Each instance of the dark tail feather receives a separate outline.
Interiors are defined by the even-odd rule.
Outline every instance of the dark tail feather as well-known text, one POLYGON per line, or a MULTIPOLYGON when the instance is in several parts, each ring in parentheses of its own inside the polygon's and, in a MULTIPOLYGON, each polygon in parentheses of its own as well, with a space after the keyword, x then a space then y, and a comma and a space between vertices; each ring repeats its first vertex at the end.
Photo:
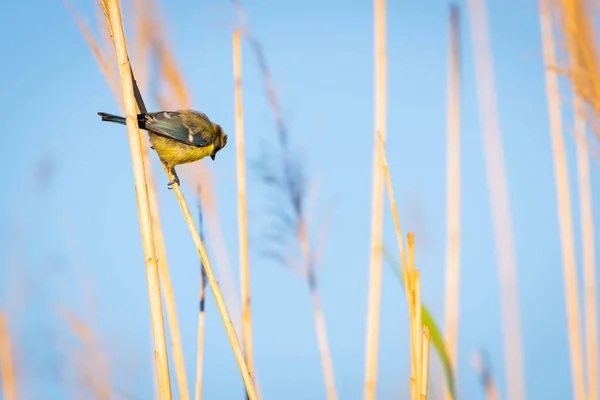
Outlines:
POLYGON ((102 122, 103 121, 113 122, 125 125, 127 120, 123 117, 118 116, 111 114, 102 112, 98 112, 98 116, 99 114, 102 118, 102 122))

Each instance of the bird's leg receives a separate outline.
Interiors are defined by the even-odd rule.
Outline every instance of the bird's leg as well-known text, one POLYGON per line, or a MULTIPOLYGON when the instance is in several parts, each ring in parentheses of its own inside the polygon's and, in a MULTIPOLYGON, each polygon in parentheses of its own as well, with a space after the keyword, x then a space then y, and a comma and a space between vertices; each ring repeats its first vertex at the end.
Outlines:
POLYGON ((169 182, 167 186, 168 186, 168 189, 172 189, 172 185, 176 183, 178 186, 180 183, 180 182, 174 167, 173 167, 169 169, 168 169, 170 177, 172 178, 169 182))

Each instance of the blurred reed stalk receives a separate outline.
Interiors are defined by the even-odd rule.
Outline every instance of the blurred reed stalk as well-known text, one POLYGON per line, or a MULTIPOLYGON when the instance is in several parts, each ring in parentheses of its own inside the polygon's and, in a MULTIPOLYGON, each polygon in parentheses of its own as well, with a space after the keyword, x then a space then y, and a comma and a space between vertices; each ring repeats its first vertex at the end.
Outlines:
MULTIPOLYGON (((205 334, 205 305, 206 273, 203 265, 201 262, 200 281, 199 310, 198 319, 197 346, 196 382, 195 383, 195 400, 202 400, 203 368, 204 340, 205 334)), ((198 205, 199 223, 198 227, 200 232, 201 239, 204 241, 202 215, 202 207, 199 200, 198 205)), ((197 190, 200 191, 200 186, 197 190)))
POLYGON ((589 399, 598 400, 598 368, 597 317, 597 305, 595 263, 595 248, 594 221, 592 201, 589 156, 585 139, 586 133, 585 119, 581 112, 581 99, 574 93, 575 127, 578 179, 579 186, 580 214, 583 260, 585 318, 584 319, 586 346, 586 355, 589 399))
POLYGON ((493 379, 489 366, 485 363, 482 352, 478 352, 472 357, 471 363, 477 374, 485 391, 486 400, 500 400, 500 397, 497 386, 493 379))
MULTIPOLYGON (((155 243, 155 247, 161 282, 167 313, 169 329, 172 337, 171 344, 173 348, 173 357, 177 382, 181 399, 185 400, 189 399, 189 394, 185 369, 185 365, 176 310, 174 291, 171 283, 166 252, 160 219, 159 207, 150 164, 148 159, 149 147, 147 140, 142 139, 141 143, 152 221, 155 243)), ((109 62, 110 55, 104 53, 87 26, 83 21, 71 8, 66 0, 66 5, 80 28, 98 63, 105 78, 122 110, 124 110, 122 100, 117 93, 118 87, 117 77, 109 62)), ((145 5, 143 0, 139 0, 134 3, 136 19, 136 45, 137 53, 142 65, 146 62, 145 57, 148 52, 151 31, 150 10, 145 5)), ((140 112, 147 112, 142 96, 136 96, 137 105, 140 112)), ((134 93, 137 85, 134 77, 134 93)), ((144 73, 142 82, 146 81, 144 73)))
MULTIPOLYGON (((548 106, 557 196, 557 208, 562 250, 566 315, 571 364, 571 376, 573 388, 573 399, 578 400, 586 399, 581 341, 579 300, 572 217, 571 210, 570 187, 565 146, 562 131, 562 124, 561 107, 559 97, 557 73, 548 68, 544 68, 548 106)), ((553 67, 556 63, 554 40, 552 29, 552 18, 547 0, 541 0, 540 5, 540 12, 541 32, 545 65, 553 67)))
POLYGON ((242 64, 241 55, 240 34, 239 30, 235 30, 233 34, 233 65, 235 89, 235 115, 236 157, 238 196, 238 232, 240 267, 241 293, 242 313, 242 340, 245 357, 250 373, 253 374, 253 355, 251 314, 250 305, 250 279, 247 222, 246 179, 243 112, 242 89, 242 64))
POLYGON ((494 82, 493 59, 490 42, 485 0, 468 0, 471 37, 475 61, 476 81, 480 120, 483 130, 483 140, 485 156, 488 191, 491 204, 500 284, 502 325, 504 345, 504 368, 506 380, 506 398, 513 400, 525 400, 525 376, 524 372, 517 276, 517 267, 510 208, 509 191, 505 168, 500 126, 497 113, 494 82))
POLYGON ((414 400, 425 399, 427 395, 429 364, 430 329, 426 325, 423 333, 422 314, 422 304, 420 290, 420 271, 415 267, 414 252, 414 234, 410 231, 407 236, 408 258, 404 250, 403 237, 394 194, 392 182, 384 146, 384 142, 381 133, 377 132, 377 145, 376 149, 382 168, 395 227, 401 265, 402 280, 404 284, 409 313, 411 361, 410 390, 410 398, 414 400))
MULTIPOLYGON (((593 11, 597 10, 598 2, 587 0, 555 0, 557 14, 559 26, 564 35, 564 42, 570 58, 570 65, 567 72, 575 91, 584 102, 593 112, 595 118, 589 118, 595 120, 600 114, 600 68, 596 43, 597 38, 594 29, 595 15, 593 11)), ((598 139, 600 135, 597 124, 594 124, 594 132, 598 139)))
POLYGON ((3 399, 6 400, 16 400, 17 396, 16 395, 15 374, 12 356, 12 343, 7 320, 6 313, 0 311, 0 382, 2 387, 3 399))
POLYGON ((422 327, 420 285, 420 271, 415 268, 414 253, 414 234, 410 231, 407 236, 408 252, 408 262, 410 285, 410 295, 409 308, 411 335, 411 348, 412 352, 411 357, 411 387, 412 399, 419 400, 422 379, 421 375, 422 369, 422 327))
POLYGON ((426 400, 428 393, 429 363, 430 341, 430 331, 429 327, 425 325, 423 330, 422 363, 422 372, 421 374, 422 378, 421 393, 420 400, 426 400))
MULTIPOLYGON (((445 313, 445 330, 446 346, 451 367, 454 372, 454 379, 457 379, 458 330, 459 326, 460 261, 460 217, 461 213, 460 200, 461 181, 460 172, 460 105, 461 99, 460 90, 461 84, 460 61, 460 28, 459 9, 456 4, 451 4, 450 9, 448 79, 447 125, 448 129, 447 134, 446 203, 447 207, 446 214, 446 290, 445 313)), ((448 387, 444 386, 444 398, 449 400, 451 396, 448 387)))
POLYGON ((369 280, 366 331, 364 400, 375 400, 377 389, 378 355, 382 278, 382 245, 383 223, 383 180, 381 172, 381 162, 377 136, 381 134, 382 142, 386 140, 387 104, 387 70, 386 37, 386 0, 373 0, 374 12, 374 52, 375 74, 375 116, 372 179, 371 241, 370 250, 369 280))
POLYGON ((146 267, 154 347, 154 355, 160 399, 171 399, 171 391, 165 332, 163 317, 158 264, 155 252, 155 243, 149 197, 146 179, 146 171, 143 152, 137 119, 138 110, 134 90, 132 71, 128 57, 119 1, 115 0, 101 0, 113 40, 121 81, 126 117, 128 136, 133 166, 137 201, 146 267))
MULTIPOLYGON (((575 129, 579 188, 581 228, 583 251, 584 293, 585 315, 585 332, 588 387, 588 398, 598 400, 598 358, 595 259, 593 218, 588 157, 589 143, 586 138, 585 119, 593 126, 596 136, 600 136, 596 122, 600 111, 600 76, 595 33, 593 27, 597 5, 585 0, 562 0, 554 3, 559 27, 562 31, 569 61, 568 74, 573 87, 573 97, 575 116, 575 129), (590 107, 593 113, 587 113, 590 107)), ((546 68, 554 68, 552 64, 546 68)))

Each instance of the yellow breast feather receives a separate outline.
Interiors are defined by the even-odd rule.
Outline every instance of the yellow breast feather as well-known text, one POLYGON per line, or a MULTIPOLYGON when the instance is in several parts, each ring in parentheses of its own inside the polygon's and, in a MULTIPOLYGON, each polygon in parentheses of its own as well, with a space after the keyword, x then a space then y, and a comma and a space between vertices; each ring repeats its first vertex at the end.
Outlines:
POLYGON ((150 133, 150 139, 152 146, 157 152, 161 160, 170 168, 172 168, 177 165, 197 161, 212 154, 214 149, 214 144, 202 147, 191 146, 169 138, 150 133))

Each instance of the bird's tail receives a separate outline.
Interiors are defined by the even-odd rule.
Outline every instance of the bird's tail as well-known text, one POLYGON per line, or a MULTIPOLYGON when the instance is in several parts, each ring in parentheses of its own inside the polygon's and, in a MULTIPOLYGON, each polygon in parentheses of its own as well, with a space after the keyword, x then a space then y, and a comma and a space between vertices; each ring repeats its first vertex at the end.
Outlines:
POLYGON ((102 118, 102 121, 105 121, 118 123, 124 125, 126 124, 126 120, 124 117, 118 116, 111 114, 102 112, 98 112, 98 116, 99 114, 102 118))

